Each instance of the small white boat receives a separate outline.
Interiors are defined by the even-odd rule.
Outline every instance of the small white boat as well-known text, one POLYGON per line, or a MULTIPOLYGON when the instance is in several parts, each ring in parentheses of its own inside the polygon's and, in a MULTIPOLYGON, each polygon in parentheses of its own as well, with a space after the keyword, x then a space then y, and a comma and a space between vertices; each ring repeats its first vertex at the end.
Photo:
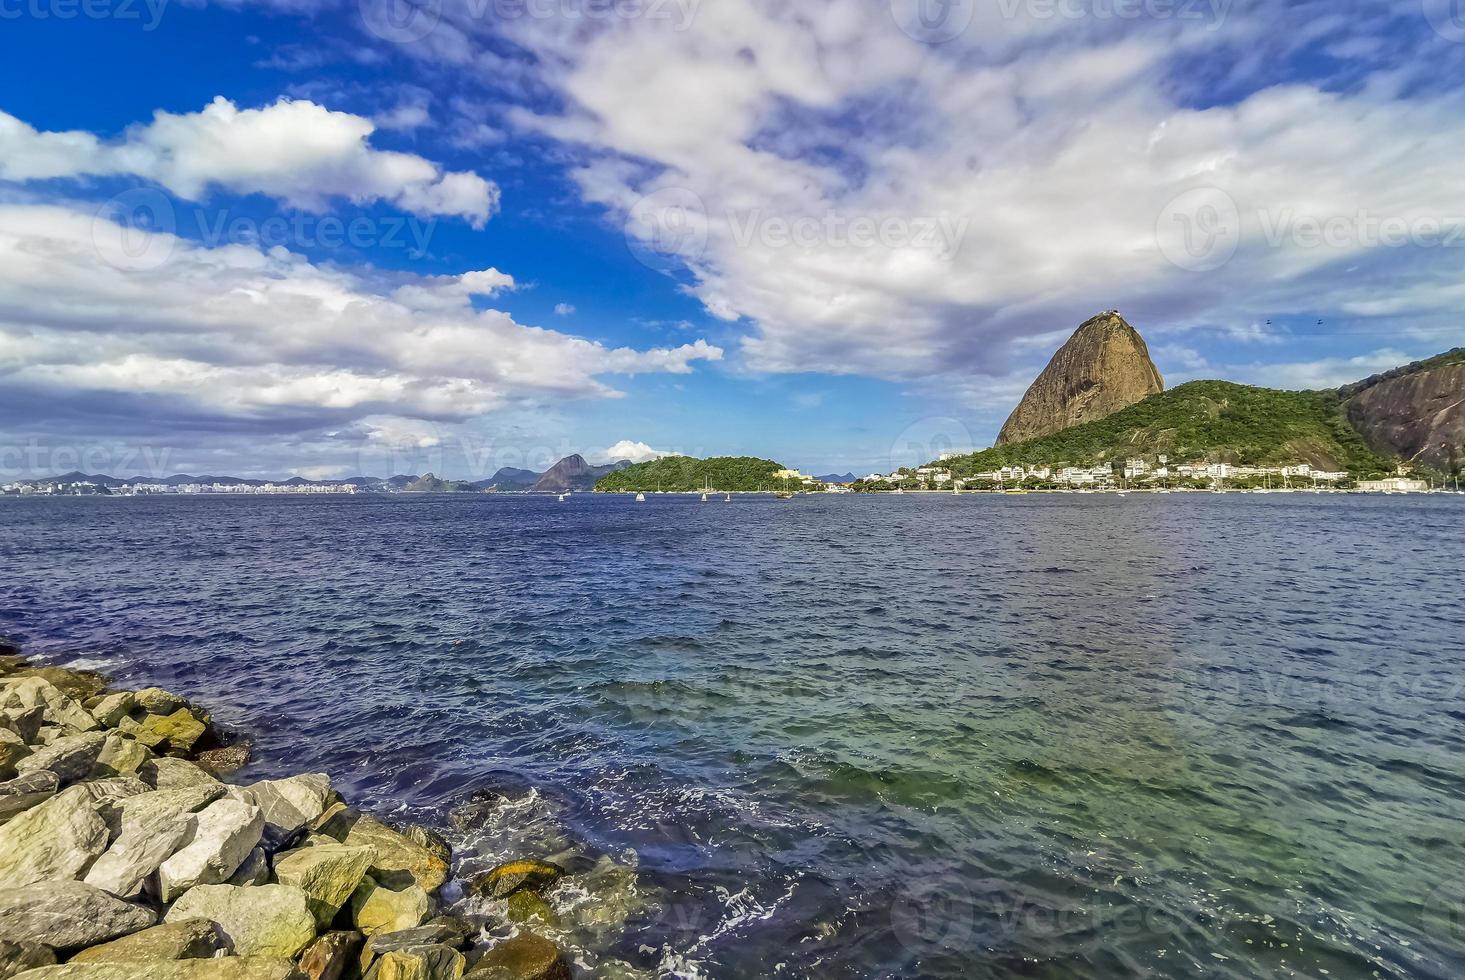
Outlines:
POLYGON ((638 492, 635 497, 635 502, 645 502, 646 500, 645 494, 641 492, 638 492))
POLYGON ((557 498, 559 502, 564 502, 567 498, 568 494, 564 493, 560 493, 557 498))
POLYGON ((730 493, 726 495, 724 503, 729 503, 731 502, 731 498, 730 493))
POLYGON ((708 502, 708 496, 705 492, 701 496, 701 502, 708 502))

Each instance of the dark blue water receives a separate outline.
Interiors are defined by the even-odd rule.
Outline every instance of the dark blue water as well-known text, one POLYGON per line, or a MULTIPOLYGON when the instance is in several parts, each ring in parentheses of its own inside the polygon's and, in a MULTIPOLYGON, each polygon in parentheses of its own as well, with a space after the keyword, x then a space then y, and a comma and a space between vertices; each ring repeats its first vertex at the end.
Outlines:
POLYGON ((609 977, 1457 977, 1465 975, 1465 651, 1465 497, 1171 496, 886 497, 698 502, 695 497, 611 498, 380 497, 0 500, 0 627, 34 651, 99 663, 125 681, 153 681, 195 697, 257 742, 256 773, 326 769, 357 802, 438 822, 468 791, 497 788, 514 802, 460 839, 468 872, 508 853, 578 851, 583 869, 556 896, 561 938, 582 948, 579 963, 609 977))

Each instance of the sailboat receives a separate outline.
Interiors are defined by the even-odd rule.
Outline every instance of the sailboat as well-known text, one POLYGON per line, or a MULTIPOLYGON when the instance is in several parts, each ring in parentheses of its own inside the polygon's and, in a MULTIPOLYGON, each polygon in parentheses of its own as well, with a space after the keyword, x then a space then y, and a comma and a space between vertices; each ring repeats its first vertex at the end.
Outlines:
POLYGON ((729 492, 725 497, 725 503, 730 503, 731 501, 731 497, 729 492))
POLYGON ((635 502, 645 502, 646 500, 645 494, 642 492, 638 492, 635 497, 635 502))
POLYGON ((557 498, 559 502, 564 502, 567 498, 568 494, 566 493, 560 493, 557 498))

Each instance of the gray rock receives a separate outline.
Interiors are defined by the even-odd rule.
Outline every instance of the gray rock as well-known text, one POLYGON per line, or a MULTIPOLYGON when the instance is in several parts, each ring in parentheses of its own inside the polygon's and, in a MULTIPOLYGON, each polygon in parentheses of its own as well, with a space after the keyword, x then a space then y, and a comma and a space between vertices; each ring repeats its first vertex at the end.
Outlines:
POLYGON ((274 845, 281 845, 323 813, 331 790, 329 775, 318 773, 299 775, 287 779, 262 781, 230 791, 232 795, 259 808, 264 812, 267 839, 274 845))
POLYGON ((165 921, 174 922, 191 918, 205 918, 217 924, 227 946, 240 956, 293 957, 316 937, 315 923, 304 892, 291 886, 272 884, 256 887, 242 887, 226 885, 202 885, 187 892, 168 912, 165 921))
POLYGON ((135 692, 134 697, 135 705, 150 714, 167 716, 186 706, 187 702, 184 698, 156 687, 151 687, 135 692))
POLYGON ((250 957, 225 957, 217 959, 189 959, 167 962, 116 963, 69 963, 33 971, 26 976, 26 980, 295 980, 299 976, 290 960, 281 958, 250 957))
POLYGON ((63 950, 87 947, 148 928, 157 921, 152 911, 120 900, 84 883, 71 881, 47 881, 22 887, 0 890, 0 940, 18 943, 37 943, 63 950))
POLYGON ((198 786, 172 790, 149 792, 120 801, 119 833, 109 849, 96 861, 84 878, 86 882, 122 897, 133 897, 141 892, 146 878, 158 870, 165 860, 194 838, 196 830, 194 814, 223 794, 223 787, 198 786))
POLYGON ((462 946, 470 934, 470 929, 465 922, 444 917, 415 928, 387 933, 378 933, 367 942, 366 951, 373 956, 392 951, 428 945, 462 946))
POLYGON ((232 773, 242 768, 249 762, 252 750, 249 742, 239 742, 234 744, 199 752, 195 757, 195 761, 208 772, 216 776, 232 773))
POLYGON ((159 790, 201 785, 224 785, 191 762, 185 760, 165 757, 156 757, 146 764, 141 771, 142 778, 159 790))
POLYGON ((135 696, 131 692, 121 691, 104 697, 98 705, 91 709, 91 714, 103 728, 116 728, 121 719, 133 711, 137 704, 135 696))
POLYGON ((0 942, 0 980, 6 980, 28 970, 56 964, 55 952, 48 946, 32 943, 0 942))
POLYGON ((260 841, 265 819, 259 808, 225 797, 212 803, 196 815, 192 837, 183 847, 162 863, 158 871, 160 896, 164 902, 171 902, 195 886, 223 884, 236 871, 260 841))
POLYGON ((0 883, 16 888, 47 880, 71 880, 79 877, 106 848, 109 836, 107 825, 98 813, 98 805, 83 787, 73 787, 25 811, 0 827, 0 883))
POLYGON ((265 884, 269 882, 271 873, 267 854, 263 847, 256 847, 229 879, 226 884, 241 886, 256 886, 265 884))
POLYGON ((98 803, 115 804, 121 800, 151 792, 153 788, 135 777, 121 776, 95 779, 77 784, 74 788, 83 791, 88 799, 98 803))
POLYGON ((323 929, 328 928, 337 913, 361 884, 373 854, 372 849, 341 844, 323 844, 277 854, 274 861, 274 875, 280 883, 299 887, 306 893, 318 925, 323 929))
POLYGON ((387 952, 375 960, 365 975, 364 980, 457 980, 464 975, 466 962, 462 954, 448 946, 438 945, 430 945, 387 952))
POLYGON ((222 940, 211 921, 200 918, 182 920, 152 927, 111 942, 85 949, 71 958, 68 963, 124 962, 129 963, 211 958, 222 946, 222 940))
POLYGON ((41 771, 21 776, 0 784, 0 825, 3 825, 17 815, 53 797, 59 789, 59 780, 53 772, 41 771))
POLYGON ((49 745, 39 749, 16 764, 16 770, 20 775, 45 769, 55 773, 64 785, 83 780, 89 776, 106 742, 106 736, 98 732, 89 732, 57 739, 49 745))

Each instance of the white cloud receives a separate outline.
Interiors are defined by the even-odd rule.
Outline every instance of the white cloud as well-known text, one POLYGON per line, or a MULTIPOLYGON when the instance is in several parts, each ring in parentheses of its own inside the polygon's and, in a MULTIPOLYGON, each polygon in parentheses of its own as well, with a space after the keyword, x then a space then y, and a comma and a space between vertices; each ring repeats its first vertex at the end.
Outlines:
POLYGON ((603 463, 625 460, 638 463, 660 458, 679 455, 679 453, 657 450, 644 442, 629 440, 621 440, 603 451, 594 455, 596 460, 603 463))
POLYGON ((1385 348, 1354 357, 1332 357, 1302 362, 1245 365, 1233 367, 1226 372, 1225 377, 1248 383, 1293 390, 1316 390, 1336 388, 1407 363, 1418 358, 1397 349, 1385 348))
POLYGON ((560 302, 556 304, 554 308, 554 314, 561 316, 568 316, 576 313, 576 307, 572 304, 560 302))
POLYGON ((446 172, 429 160, 413 154, 373 149, 368 142, 376 126, 364 117, 330 110, 309 101, 283 99, 262 109, 242 109, 220 96, 198 113, 183 114, 157 111, 149 124, 131 127, 119 140, 106 142, 87 132, 41 132, 0 111, 0 179, 15 181, 126 174, 155 181, 179 197, 200 201, 215 187, 243 194, 262 193, 304 210, 323 211, 332 199, 344 198, 360 204, 385 200, 417 215, 458 216, 481 228, 499 208, 500 191, 496 184, 470 172, 446 172))
POLYGON ((416 281, 389 293, 363 274, 318 266, 279 247, 266 251, 237 244, 210 249, 182 239, 133 231, 144 243, 166 242, 166 262, 155 268, 120 268, 105 261, 99 243, 122 233, 107 219, 56 206, 0 205, 0 371, 11 390, 35 392, 60 412, 64 398, 115 412, 141 398, 168 407, 165 418, 233 420, 235 424, 298 430, 379 415, 421 420, 463 420, 522 400, 619 396, 603 376, 655 372, 687 373, 695 361, 719 359, 723 351, 702 341, 670 349, 609 348, 571 335, 518 324, 505 312, 468 306, 467 294, 488 295, 513 283, 511 277, 493 270, 416 281))
POLYGON ((1449 248, 1389 249, 1358 233, 1317 247, 1291 233, 1296 221, 1368 215, 1412 223, 1465 218, 1465 115, 1458 92, 1431 88, 1424 68, 1400 69, 1389 51, 1348 67, 1350 84, 1275 83, 1265 75, 1303 44, 1344 41, 1391 15, 1387 5, 1365 2, 1347 19, 1316 6, 1238 5, 1221 24, 1162 18, 1030 17, 981 6, 973 27, 947 45, 923 46, 893 27, 887 5, 835 0, 812 10, 773 0, 704 5, 683 31, 651 18, 617 20, 598 31, 550 17, 499 25, 538 56, 543 82, 564 96, 563 112, 510 112, 515 125, 584 149, 575 177, 584 198, 604 205, 641 240, 654 239, 692 272, 692 292, 715 317, 753 325, 743 351, 755 370, 856 372, 899 379, 1003 371, 1010 340, 1071 327, 1098 310, 1118 305, 1148 332, 1222 323, 1239 339, 1267 340, 1257 322, 1286 312, 1417 318, 1450 309, 1440 287, 1458 282, 1458 264, 1449 248), (1183 230, 1166 207, 1185 191, 1221 187, 1237 205, 1235 256, 1216 270, 1194 271, 1172 249, 1183 230), (851 244, 855 221, 881 229, 869 244, 851 244), (1215 104, 1222 90, 1245 95, 1215 104), (915 242, 914 224, 933 234, 915 242))

